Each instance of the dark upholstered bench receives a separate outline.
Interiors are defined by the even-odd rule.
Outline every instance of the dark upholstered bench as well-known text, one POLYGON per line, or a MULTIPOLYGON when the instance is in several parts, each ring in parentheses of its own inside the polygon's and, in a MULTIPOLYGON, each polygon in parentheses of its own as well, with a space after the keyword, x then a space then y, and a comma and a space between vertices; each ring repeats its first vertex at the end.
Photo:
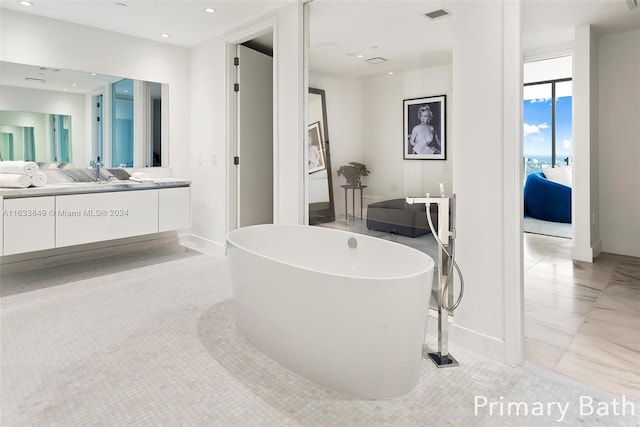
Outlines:
MULTIPOLYGON (((367 228, 373 230, 388 232, 412 237, 416 237, 430 232, 426 216, 426 209, 424 204, 407 204, 405 199, 393 199, 369 204, 367 208, 367 228)), ((438 223, 437 205, 433 204, 430 206, 432 222, 437 231, 438 223)))

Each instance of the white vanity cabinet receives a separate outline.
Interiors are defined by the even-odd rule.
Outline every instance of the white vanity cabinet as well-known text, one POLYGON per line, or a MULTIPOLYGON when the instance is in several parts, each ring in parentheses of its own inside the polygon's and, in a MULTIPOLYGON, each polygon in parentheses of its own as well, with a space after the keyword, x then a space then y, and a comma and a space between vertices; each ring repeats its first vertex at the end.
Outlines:
POLYGON ((158 215, 159 213, 158 232, 173 230, 185 229, 190 227, 190 221, 191 217, 190 212, 190 187, 179 187, 177 188, 170 188, 159 190, 159 202, 158 215))
POLYGON ((9 199, 4 199, 3 206, 3 255, 8 255, 20 253, 55 248, 55 197, 51 196, 36 197, 9 199))
POLYGON ((154 233, 158 232, 158 192, 163 190, 144 190, 140 191, 129 191, 56 196, 56 247, 61 247, 154 233))
POLYGON ((113 191, 115 187, 102 186, 94 188, 64 187, 52 188, 47 192, 46 188, 27 189, 20 192, 0 194, 0 207, 4 213, 0 220, 0 255, 4 256, 42 250, 151 234, 168 231, 186 229, 190 227, 190 189, 189 185, 171 186, 162 183, 158 184, 130 184, 134 187, 145 185, 145 188, 139 188, 113 191))
POLYGON ((1 209, 3 213, 0 217, 0 256, 4 255, 4 214, 5 216, 4 209, 4 201, 3 197, 0 196, 0 209, 1 209))

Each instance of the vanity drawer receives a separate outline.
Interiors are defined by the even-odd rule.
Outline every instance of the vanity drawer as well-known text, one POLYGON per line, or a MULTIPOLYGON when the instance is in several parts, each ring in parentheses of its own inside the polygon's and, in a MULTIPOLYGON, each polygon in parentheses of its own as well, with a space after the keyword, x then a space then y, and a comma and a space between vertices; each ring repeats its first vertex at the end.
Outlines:
POLYGON ((190 194, 190 187, 181 187, 177 188, 159 189, 159 232, 174 230, 186 229, 190 227, 191 218, 190 205, 191 207, 190 194))
POLYGON ((56 196, 56 247, 61 247, 134 236, 154 233, 158 233, 158 190, 143 190, 141 191, 130 191, 56 196))
POLYGON ((42 197, 23 198, 13 199, 4 199, 3 208, 3 240, 4 244, 3 255, 8 255, 27 252, 55 248, 55 196, 42 197))

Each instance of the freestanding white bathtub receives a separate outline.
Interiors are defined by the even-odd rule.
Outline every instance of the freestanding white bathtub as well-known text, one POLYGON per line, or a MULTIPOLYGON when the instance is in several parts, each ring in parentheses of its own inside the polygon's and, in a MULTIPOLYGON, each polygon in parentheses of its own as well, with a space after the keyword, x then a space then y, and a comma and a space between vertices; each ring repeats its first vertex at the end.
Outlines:
POLYGON ((411 391, 418 383, 433 274, 434 262, 428 255, 414 249, 382 239, 320 227, 289 225, 257 225, 234 230, 227 235, 227 248, 231 269, 231 277, 237 312, 237 323, 240 330, 255 347, 283 366, 306 378, 341 392, 361 397, 375 399, 396 397, 411 391), (354 240, 358 247, 352 248, 354 240))

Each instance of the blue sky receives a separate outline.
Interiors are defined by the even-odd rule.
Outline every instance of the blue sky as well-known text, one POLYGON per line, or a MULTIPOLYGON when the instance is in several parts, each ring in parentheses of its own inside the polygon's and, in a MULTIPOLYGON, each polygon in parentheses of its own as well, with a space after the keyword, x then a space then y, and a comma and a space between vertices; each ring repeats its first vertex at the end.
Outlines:
MULTIPOLYGON (((525 157, 549 157, 551 153, 551 99, 547 98, 539 99, 526 99, 524 102, 524 149, 523 149, 525 157)), ((557 98, 556 109, 556 158, 561 159, 572 155, 572 130, 571 121, 572 99, 571 95, 557 98)))

